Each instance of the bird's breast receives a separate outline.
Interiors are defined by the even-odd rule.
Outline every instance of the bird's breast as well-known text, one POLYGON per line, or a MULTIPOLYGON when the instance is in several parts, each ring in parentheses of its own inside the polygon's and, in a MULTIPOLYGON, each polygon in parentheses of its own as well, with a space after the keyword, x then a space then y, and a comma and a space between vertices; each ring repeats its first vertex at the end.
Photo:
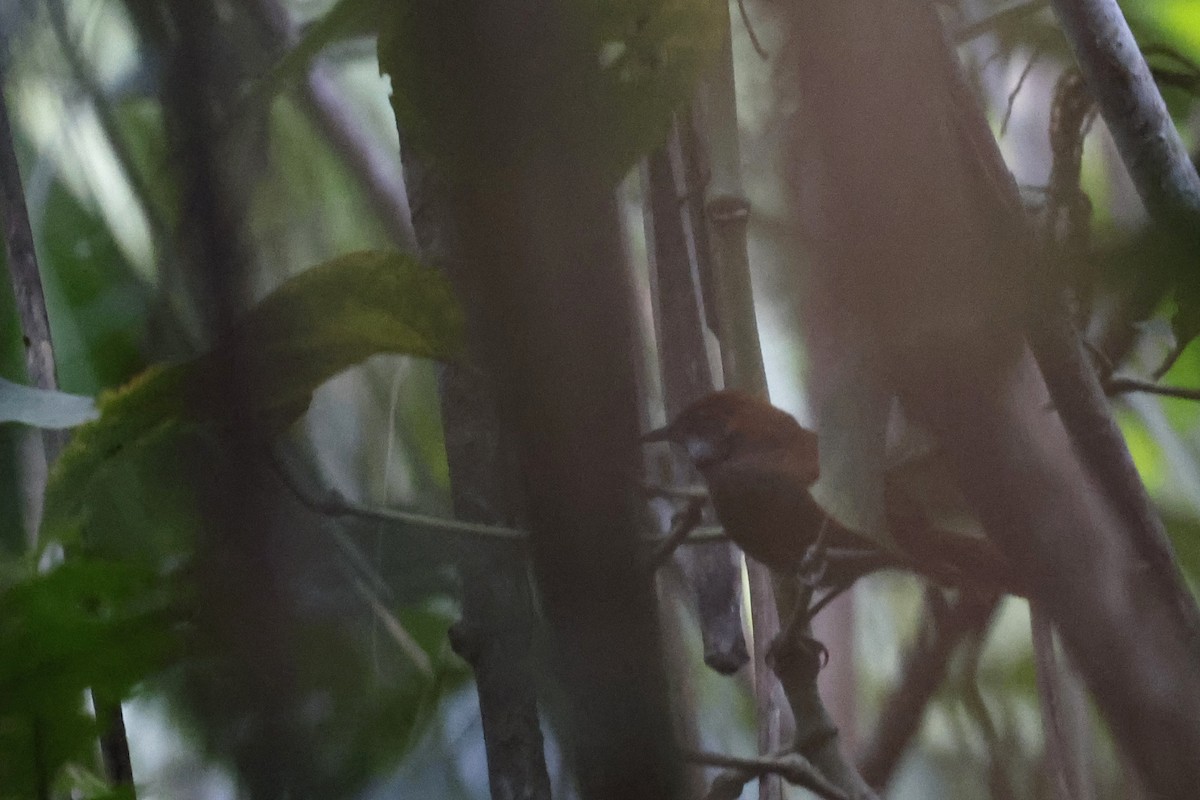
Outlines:
POLYGON ((773 567, 784 569, 797 567, 806 551, 817 537, 824 514, 805 487, 797 482, 752 474, 714 474, 708 477, 710 495, 718 518, 729 537, 750 556, 773 567))

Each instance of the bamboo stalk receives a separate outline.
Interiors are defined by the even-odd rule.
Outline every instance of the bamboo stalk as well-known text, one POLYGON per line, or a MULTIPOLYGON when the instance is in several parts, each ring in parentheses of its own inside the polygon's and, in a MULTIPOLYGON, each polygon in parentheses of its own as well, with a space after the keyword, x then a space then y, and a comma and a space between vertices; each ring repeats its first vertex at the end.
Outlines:
MULTIPOLYGON (((712 279, 725 388, 738 388, 763 397, 769 396, 759 340, 749 265, 746 236, 750 207, 742 186, 731 32, 727 29, 718 67, 702 86, 700 107, 703 118, 702 130, 707 138, 711 178, 705 193, 704 209, 711 237, 712 279)), ((759 753, 765 755, 779 751, 781 742, 777 680, 767 663, 768 648, 779 632, 779 614, 775 607, 770 570, 760 563, 746 560, 753 638, 753 670, 759 753)), ((759 782, 759 800, 776 800, 782 797, 782 783, 777 775, 763 776, 759 782)))
MULTIPOLYGON (((705 195, 705 210, 712 238, 713 282, 725 385, 767 398, 769 394, 758 333, 747 245, 747 226, 751 207, 743 189, 731 36, 727 29, 718 66, 702 86, 699 103, 707 136, 711 179, 705 195)), ((790 586, 793 576, 773 575, 766 566, 747 560, 754 643, 755 697, 759 728, 758 746, 762 755, 778 752, 785 729, 795 729, 795 745, 828 778, 854 798, 872 798, 874 794, 840 752, 835 731, 816 689, 817 669, 809 670, 807 658, 776 658, 774 672, 767 664, 768 651, 780 632, 780 615, 791 613, 797 601, 790 586), (788 705, 795 720, 785 718, 788 705), (786 705, 778 698, 786 694, 786 705)), ((760 779, 759 800, 782 798, 782 785, 778 777, 760 779)))
MULTIPOLYGON (((667 418, 671 418, 714 389, 695 277, 689 252, 696 252, 694 233, 680 204, 681 189, 672 155, 681 144, 676 133, 669 142, 648 157, 646 226, 653 253, 652 284, 657 323, 659 360, 667 418)), ((730 675, 748 660, 742 629, 740 557, 733 545, 727 542, 680 550, 675 558, 683 571, 696 604, 703 642, 705 663, 719 672, 730 675)), ((699 477, 685 459, 674 458, 669 466, 676 484, 696 483, 699 477)))

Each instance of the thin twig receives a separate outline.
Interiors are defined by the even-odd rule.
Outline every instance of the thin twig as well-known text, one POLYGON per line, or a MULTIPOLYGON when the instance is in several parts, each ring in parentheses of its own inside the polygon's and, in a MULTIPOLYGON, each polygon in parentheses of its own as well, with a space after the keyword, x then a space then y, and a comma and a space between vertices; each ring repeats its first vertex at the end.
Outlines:
POLYGON ((1174 345, 1160 364, 1152 373, 1152 377, 1154 381, 1160 380, 1171 370, 1192 340, 1186 340, 1184 341, 1176 341, 1174 345))
POLYGON ((1030 56, 1007 99, 1005 114, 1001 123, 1000 136, 1005 135, 1015 106, 1015 102, 1027 79, 1043 53, 1043 47, 1039 44, 1030 56))
POLYGON ((1193 400, 1200 400, 1200 390, 1158 384, 1148 381, 1126 377, 1113 377, 1105 383, 1105 391, 1109 396, 1132 392, 1139 392, 1180 399, 1193 400))
POLYGON ((659 497, 690 502, 695 499, 708 500, 708 490, 702 485, 685 486, 673 487, 647 483, 642 485, 642 490, 646 496, 652 498, 659 497))
MULTIPOLYGON (((369 506, 350 500, 333 488, 310 486, 311 482, 299 477, 276 452, 269 453, 273 470, 299 502, 315 514, 328 517, 351 517, 434 533, 522 543, 529 537, 526 531, 510 527, 469 522, 396 509, 369 506)), ((696 526, 681 544, 703 544, 728 539, 722 528, 716 526, 696 526)), ((647 545, 660 547, 667 541, 667 537, 647 537, 644 541, 647 545)))
POLYGON ((858 760, 860 771, 871 786, 881 790, 888 785, 902 757, 919 728, 928 706, 945 677, 952 655, 964 639, 985 630, 990 623, 999 602, 999 595, 980 596, 963 593, 952 606, 948 606, 939 591, 931 588, 927 591, 926 609, 915 640, 905 657, 901 678, 884 703, 876 730, 858 760))
POLYGON ((502 526, 457 521, 434 516, 391 509, 370 507, 353 502, 332 488, 315 489, 306 485, 307 481, 296 474, 279 454, 272 450, 267 453, 273 470, 297 499, 310 510, 322 516, 335 517, 351 516, 384 523, 459 535, 522 542, 527 538, 527 532, 502 526))
POLYGON ((373 614, 381 623, 398 647, 417 669, 427 678, 432 678, 434 674, 433 664, 428 654, 383 601, 379 593, 372 589, 361 576, 350 574, 347 566, 347 579, 356 594, 369 607, 373 614))
POLYGON ((749 17, 747 9, 745 4, 747 0, 738 0, 737 4, 742 22, 753 48, 760 58, 765 61, 769 60, 769 54, 763 46, 758 38, 753 25, 749 17))
POLYGON ((1074 777, 1079 774, 1079 765, 1071 762, 1072 749, 1067 746, 1061 681, 1060 666, 1056 654, 1051 620, 1040 603, 1032 602, 1030 607, 1036 683, 1041 710, 1045 755, 1051 780, 1054 784, 1059 800, 1080 800, 1079 788, 1074 785, 1074 777))
POLYGON ((335 153, 342 159, 364 188, 378 216, 394 242, 407 250, 416 250, 416 235, 413 228, 410 209, 399 169, 362 127, 359 113, 351 107, 344 93, 337 85, 325 67, 316 63, 300 86, 300 99, 312 114, 315 123, 325 136, 335 153))
POLYGON ((684 755, 690 763, 736 771, 747 778, 742 783, 767 775, 778 775, 791 784, 803 787, 828 800, 848 800, 849 796, 838 787, 829 781, 803 756, 794 752, 785 752, 773 757, 740 757, 708 752, 691 752, 684 755))
POLYGON ((830 587, 820 599, 814 602, 806 612, 806 616, 809 622, 813 619, 835 599, 844 593, 852 586, 857 578, 853 578, 838 583, 830 587))
POLYGON ((991 794, 997 800, 1014 800, 1018 796, 1014 790, 1007 769, 1008 760, 1004 756, 1005 750, 1003 742, 986 704, 978 683, 978 672, 984 646, 983 631, 979 630, 974 636, 969 636, 959 688, 963 707, 975 721, 985 742, 985 749, 989 759, 989 779, 991 794))

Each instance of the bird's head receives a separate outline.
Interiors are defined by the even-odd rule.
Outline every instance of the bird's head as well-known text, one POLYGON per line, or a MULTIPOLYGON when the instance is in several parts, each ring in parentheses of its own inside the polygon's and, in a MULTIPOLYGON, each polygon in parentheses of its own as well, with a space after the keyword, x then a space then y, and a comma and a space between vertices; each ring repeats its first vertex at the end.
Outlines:
POLYGON ((790 415, 756 396, 733 390, 723 390, 711 394, 695 402, 679 414, 668 426, 644 434, 642 442, 668 441, 683 447, 694 464, 703 472, 719 465, 749 458, 784 458, 792 464, 802 465, 806 482, 811 483, 818 477, 817 436, 799 425, 790 415))

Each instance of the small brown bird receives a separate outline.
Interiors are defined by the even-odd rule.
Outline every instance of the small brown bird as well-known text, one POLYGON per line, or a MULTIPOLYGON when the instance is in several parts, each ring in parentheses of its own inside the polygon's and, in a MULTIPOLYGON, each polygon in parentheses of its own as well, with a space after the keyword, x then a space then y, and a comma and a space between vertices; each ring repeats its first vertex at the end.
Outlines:
POLYGON ((705 480, 717 516, 728 536, 753 558, 777 570, 794 571, 812 565, 813 547, 821 536, 828 547, 876 555, 861 561, 862 568, 825 576, 827 581, 838 581, 886 566, 902 566, 945 582, 957 583, 964 579, 990 588, 1021 592, 1005 559, 987 540, 936 529, 923 516, 918 505, 887 488, 888 526, 900 549, 887 549, 866 537, 848 529, 829 517, 809 492, 819 476, 817 435, 798 424, 791 416, 758 397, 726 389, 709 395, 686 408, 671 424, 642 436, 643 442, 668 441, 683 447, 705 480))

